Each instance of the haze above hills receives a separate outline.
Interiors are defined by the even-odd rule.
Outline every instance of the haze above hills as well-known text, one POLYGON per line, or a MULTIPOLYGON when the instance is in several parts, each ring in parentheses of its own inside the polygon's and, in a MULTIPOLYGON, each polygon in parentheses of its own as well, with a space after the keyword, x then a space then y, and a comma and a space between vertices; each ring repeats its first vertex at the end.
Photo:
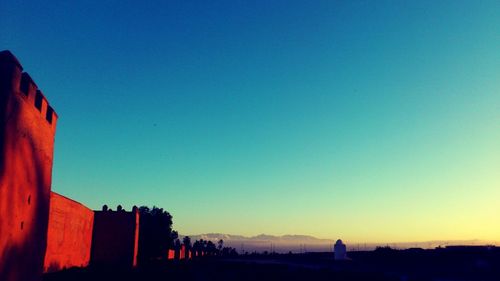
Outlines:
MULTIPOLYGON (((213 241, 215 243, 221 239, 224 241, 224 246, 235 247, 239 253, 250 252, 270 252, 274 251, 280 253, 285 253, 290 251, 295 253, 308 252, 319 252, 332 251, 332 247, 336 240, 332 239, 322 239, 307 235, 285 235, 279 236, 263 234, 252 236, 248 236, 217 233, 205 233, 207 234, 188 235, 193 242, 200 239, 213 241)), ((344 241, 347 245, 348 251, 365 250, 372 250, 379 246, 388 246, 399 249, 410 248, 433 248, 441 246, 462 245, 493 245, 498 244, 497 242, 474 239, 468 240, 440 240, 413 242, 383 243, 363 243, 344 241)), ((180 238, 185 235, 179 235, 180 238)))

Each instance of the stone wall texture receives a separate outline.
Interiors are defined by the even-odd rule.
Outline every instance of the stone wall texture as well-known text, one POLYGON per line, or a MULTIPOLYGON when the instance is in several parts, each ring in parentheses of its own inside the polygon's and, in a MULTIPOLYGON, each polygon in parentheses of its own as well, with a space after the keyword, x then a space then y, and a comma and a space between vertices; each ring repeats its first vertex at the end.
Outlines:
POLYGON ((52 192, 51 195, 47 242, 44 266, 44 272, 52 272, 73 267, 84 267, 88 265, 90 261, 90 257, 94 216, 94 212, 83 205, 77 202, 56 193, 52 192))

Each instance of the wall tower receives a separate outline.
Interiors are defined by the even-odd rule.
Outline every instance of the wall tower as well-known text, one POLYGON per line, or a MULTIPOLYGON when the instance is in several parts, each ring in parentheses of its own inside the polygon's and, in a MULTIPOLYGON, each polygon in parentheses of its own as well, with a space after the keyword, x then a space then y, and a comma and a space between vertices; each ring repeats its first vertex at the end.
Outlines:
POLYGON ((35 83, 27 73, 23 72, 23 68, 15 56, 10 51, 0 51, 0 213, 2 217, 0 221, 0 281, 29 281, 39 279, 42 272, 44 256, 46 246, 53 159, 54 139, 57 119, 57 115, 35 83))

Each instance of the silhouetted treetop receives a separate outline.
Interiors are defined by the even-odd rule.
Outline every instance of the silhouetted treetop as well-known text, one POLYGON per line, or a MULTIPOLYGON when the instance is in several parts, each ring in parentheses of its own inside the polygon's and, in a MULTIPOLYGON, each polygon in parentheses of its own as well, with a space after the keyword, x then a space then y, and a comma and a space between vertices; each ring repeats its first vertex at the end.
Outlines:
POLYGON ((167 250, 174 247, 174 239, 177 239, 178 233, 172 230, 173 219, 170 213, 161 208, 154 206, 150 208, 146 206, 142 206, 138 209, 140 214, 139 247, 139 254, 138 252, 139 261, 143 263, 153 259, 166 258, 167 250))
POLYGON ((191 238, 189 236, 185 236, 183 239, 183 243, 185 246, 187 250, 191 249, 191 238))

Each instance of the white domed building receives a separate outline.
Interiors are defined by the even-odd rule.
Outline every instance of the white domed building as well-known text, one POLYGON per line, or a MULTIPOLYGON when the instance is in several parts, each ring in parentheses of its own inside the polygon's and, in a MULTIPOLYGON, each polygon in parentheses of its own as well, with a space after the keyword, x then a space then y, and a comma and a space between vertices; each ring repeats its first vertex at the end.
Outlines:
POLYGON ((346 256, 347 251, 346 250, 346 246, 342 241, 341 239, 338 239, 335 244, 334 247, 334 259, 337 260, 346 260, 347 258, 347 254, 346 256))

